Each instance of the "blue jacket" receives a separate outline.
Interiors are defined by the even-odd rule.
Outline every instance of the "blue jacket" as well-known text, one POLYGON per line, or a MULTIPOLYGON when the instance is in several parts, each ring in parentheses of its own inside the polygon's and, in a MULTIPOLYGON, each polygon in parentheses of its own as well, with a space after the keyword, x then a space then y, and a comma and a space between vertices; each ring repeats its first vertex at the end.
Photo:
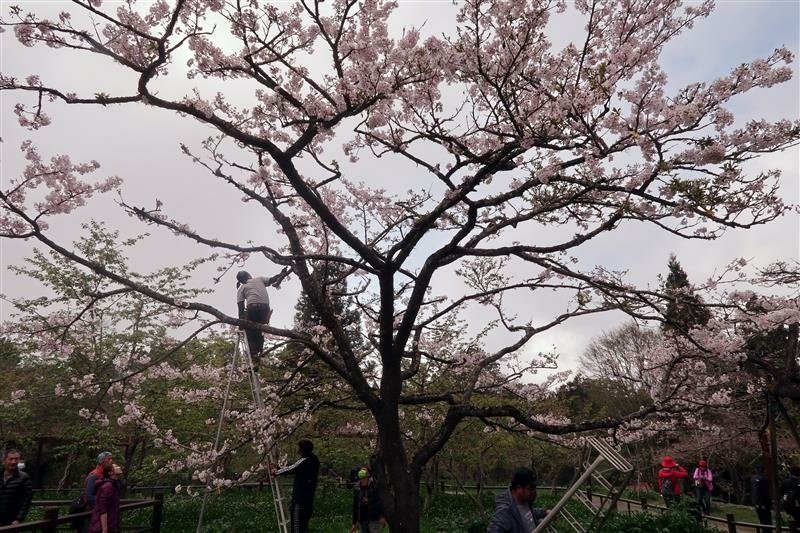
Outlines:
MULTIPOLYGON (((509 488, 496 497, 494 514, 491 519, 488 528, 487 533, 527 533, 524 524, 523 519, 517 507, 517 504, 512 495, 509 488)), ((539 508, 535 508, 531 507, 534 520, 534 525, 537 525, 539 520, 546 515, 546 510, 539 508)))

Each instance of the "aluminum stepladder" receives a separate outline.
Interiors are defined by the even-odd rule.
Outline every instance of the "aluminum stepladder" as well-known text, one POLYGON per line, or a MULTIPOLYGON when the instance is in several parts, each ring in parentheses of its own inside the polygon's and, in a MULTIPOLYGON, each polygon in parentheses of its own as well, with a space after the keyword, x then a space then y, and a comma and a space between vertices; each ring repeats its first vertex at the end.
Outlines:
MULTIPOLYGON (((244 332, 240 330, 237 334, 237 339, 230 367, 229 374, 218 424, 214 446, 215 453, 219 448, 219 443, 226 413, 228 408, 230 389, 234 374, 238 366, 239 358, 244 359, 249 383, 256 408, 263 409, 264 405, 261 395, 261 389, 259 377, 254 366, 244 332)), ((290 520, 286 513, 284 506, 284 499, 277 476, 272 475, 271 471, 267 471, 278 524, 278 533, 289 533, 290 520)), ((198 520, 196 533, 201 533, 202 522, 209 492, 205 492, 198 520)), ((276 463, 274 451, 270 449, 268 456, 270 468, 276 463)))
POLYGON ((577 533, 587 533, 599 531, 611 512, 615 511, 617 502, 633 473, 633 466, 606 442, 595 437, 588 437, 585 458, 582 465, 585 470, 565 493, 553 509, 546 515, 535 529, 533 533, 554 533, 555 529, 549 524, 560 517, 577 533), (573 497, 585 505, 592 515, 591 521, 584 526, 565 506, 573 497), (581 490, 585 483, 595 481, 603 489, 602 493, 593 494, 581 490), (595 456, 590 464, 591 456, 595 456))

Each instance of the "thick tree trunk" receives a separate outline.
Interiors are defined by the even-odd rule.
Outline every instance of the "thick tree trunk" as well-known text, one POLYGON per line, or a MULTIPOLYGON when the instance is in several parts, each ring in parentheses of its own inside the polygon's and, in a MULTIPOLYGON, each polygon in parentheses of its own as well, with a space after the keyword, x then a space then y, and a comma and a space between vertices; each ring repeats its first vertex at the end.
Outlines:
POLYGON ((402 441, 398 420, 391 412, 379 422, 379 450, 374 458, 373 471, 377 477, 378 487, 386 520, 392 533, 420 533, 420 472, 411 469, 402 441))
POLYGON ((391 533, 420 533, 420 500, 419 481, 402 465, 394 458, 382 456, 379 460, 385 465, 384 472, 387 477, 380 491, 382 503, 385 509, 385 514, 391 533))

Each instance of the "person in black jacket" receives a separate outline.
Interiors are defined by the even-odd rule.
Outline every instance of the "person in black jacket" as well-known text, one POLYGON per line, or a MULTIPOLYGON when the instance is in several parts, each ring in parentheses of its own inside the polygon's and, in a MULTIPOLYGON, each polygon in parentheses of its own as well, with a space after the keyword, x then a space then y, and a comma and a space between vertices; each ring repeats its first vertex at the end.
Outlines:
MULTIPOLYGON (((765 525, 772 525, 772 520, 771 510, 772 508, 772 501, 770 496, 769 481, 765 474, 763 466, 759 466, 756 473, 751 479, 751 494, 752 504, 754 507, 760 524, 765 525)), ((758 528, 759 531, 771 531, 771 528, 765 529, 758 528)))
POLYGON ((357 472, 358 482, 354 488, 352 512, 352 533, 357 533, 360 527, 360 533, 378 533, 382 525, 384 520, 379 496, 377 488, 373 482, 369 467, 365 466, 357 472))
POLYGON ((789 468, 790 477, 781 483, 780 490, 782 505, 783 510, 791 516, 793 521, 800 523, 800 466, 794 465, 789 468))
POLYGON ((313 512, 313 504, 320 464, 317 456, 313 454, 313 442, 303 439, 298 442, 298 450, 301 457, 297 462, 291 465, 275 470, 272 475, 282 475, 289 474, 294 475, 291 509, 291 533, 307 533, 309 522, 313 512))
POLYGON ((0 526, 15 525, 24 521, 30 508, 32 497, 32 482, 27 474, 19 470, 18 465, 21 455, 17 449, 10 449, 5 451, 3 460, 4 468, 2 481, 0 481, 0 526))

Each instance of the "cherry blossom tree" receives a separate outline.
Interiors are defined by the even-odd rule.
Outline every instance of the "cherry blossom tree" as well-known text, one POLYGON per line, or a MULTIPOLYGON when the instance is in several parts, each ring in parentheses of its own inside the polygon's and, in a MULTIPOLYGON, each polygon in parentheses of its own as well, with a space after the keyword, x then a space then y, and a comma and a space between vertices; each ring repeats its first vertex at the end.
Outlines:
MULTIPOLYGON (((12 406, 15 413, 28 413, 23 424, 62 438, 70 447, 60 485, 66 484, 75 465, 82 466, 87 449, 120 448, 130 479, 134 479, 133 458, 148 446, 159 451, 156 463, 161 474, 188 473, 193 479, 217 488, 256 478, 268 468, 268 452, 275 442, 304 422, 310 406, 288 406, 281 395, 289 380, 273 379, 264 385, 265 408, 254 407, 246 375, 238 369, 231 375, 228 369, 233 347, 229 341, 207 333, 219 325, 218 320, 203 320, 179 341, 171 331, 197 322, 196 313, 154 300, 117 284, 55 252, 44 253, 37 249, 22 267, 10 267, 21 277, 34 278, 45 288, 48 296, 11 299, 14 310, 2 326, 3 337, 25 355, 12 370, 17 379, 15 388, 0 387, 3 405, 12 406), (226 387, 231 387, 222 440, 217 450, 209 435, 216 424, 226 387), (236 478, 228 479, 224 474, 237 455, 248 457, 250 463, 239 466, 236 478)), ((128 270, 126 253, 137 245, 144 236, 123 240, 98 222, 85 223, 86 236, 74 242, 74 249, 83 257, 181 299, 195 298, 209 291, 187 288, 188 277, 205 259, 143 275, 128 270)))
MULTIPOLYGON (((640 320, 661 320, 669 298, 656 290, 634 287, 621 272, 581 263, 578 252, 586 243, 632 222, 645 223, 682 238, 713 240, 728 230, 764 225, 794 210, 779 197, 780 171, 748 172, 748 160, 795 145, 800 137, 800 122, 753 120, 737 125, 728 104, 739 95, 790 80, 792 52, 780 47, 767 57, 733 67, 728 75, 669 91, 658 57, 667 43, 713 10, 711 1, 684 5, 675 0, 575 1, 585 24, 584 40, 557 50, 548 39, 548 21, 566 7, 564 1, 466 0, 449 35, 425 37, 413 27, 392 38, 390 20, 397 3, 378 0, 303 0, 284 6, 249 0, 188 0, 106 3, 101 0, 73 0, 70 9, 52 17, 11 5, 1 22, 26 46, 91 54, 125 69, 135 80, 125 93, 80 95, 31 75, 22 79, 3 74, 0 88, 22 95, 14 110, 23 128, 46 128, 62 105, 118 108, 144 106, 198 121, 217 130, 203 144, 182 149, 197 165, 262 209, 276 222, 283 242, 279 247, 217 239, 192 228, 195 221, 175 219, 158 199, 152 209, 121 203, 130 215, 217 251, 222 270, 255 253, 296 274, 320 324, 310 328, 261 327, 273 340, 303 345, 302 357, 322 361, 350 393, 352 403, 369 411, 377 426, 376 472, 392 531, 419 531, 419 482, 422 470, 466 418, 513 423, 538 434, 559 435, 610 428, 633 429, 650 415, 695 407, 678 380, 703 358, 686 355, 702 343, 692 337, 673 337, 682 350, 664 346, 648 356, 660 370, 652 382, 653 403, 622 416, 576 422, 539 413, 530 404, 547 392, 549 383, 532 385, 521 378, 538 369, 555 367, 555 354, 526 352, 534 338, 572 318, 619 309, 640 320), (363 342, 353 343, 332 303, 331 285, 321 284, 311 265, 324 261, 339 264, 363 319, 363 342), (511 314, 506 303, 517 296, 532 300, 553 290, 564 296, 561 309, 545 320, 511 314), (193 87, 178 96, 170 89, 199 78, 251 88, 249 102, 193 87), (394 191, 378 176, 359 182, 356 168, 369 161, 383 168, 383 174, 413 185, 407 192, 394 191), (423 439, 405 434, 406 413, 425 418, 429 429, 423 439), (464 323, 465 309, 481 307, 486 321, 478 327, 464 323), (460 290, 436 288, 454 277, 460 290)), ((33 239, 118 286, 163 304, 233 325, 250 325, 196 298, 178 298, 143 280, 71 250, 49 237, 48 220, 79 208, 94 194, 120 186, 120 179, 90 180, 99 163, 75 163, 66 155, 45 156, 29 141, 21 147, 29 166, 1 192, 0 235, 33 239)), ((712 320, 699 337, 713 344, 713 352, 738 356, 719 334, 728 327, 712 320)))

